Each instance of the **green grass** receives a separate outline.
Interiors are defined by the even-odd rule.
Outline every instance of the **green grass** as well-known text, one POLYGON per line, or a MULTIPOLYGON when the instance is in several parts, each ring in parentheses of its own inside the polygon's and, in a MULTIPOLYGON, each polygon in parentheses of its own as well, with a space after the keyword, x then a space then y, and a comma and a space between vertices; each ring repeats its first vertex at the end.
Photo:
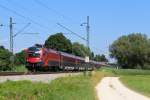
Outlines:
POLYGON ((95 92, 95 87, 100 80, 104 77, 109 76, 117 76, 121 77, 121 81, 130 88, 141 93, 145 95, 150 96, 150 71, 146 70, 135 70, 131 69, 125 70, 121 69, 117 70, 113 68, 100 68, 102 69, 92 72, 92 76, 81 74, 81 75, 65 77, 63 78, 59 78, 47 84, 45 83, 38 82, 22 81, 12 82, 14 81, 9 81, 0 84, 0 100, 97 100, 96 91, 95 92))
POLYGON ((9 81, 0 84, 0 100, 94 100, 96 99, 95 86, 104 76, 108 75, 107 73, 93 72, 93 75, 91 76, 86 76, 82 75, 59 78, 55 80, 48 84, 40 83, 33 83, 29 81, 21 81, 15 82, 9 81))
POLYGON ((134 69, 122 69, 108 68, 102 67, 104 68, 100 69, 101 72, 105 72, 110 73, 121 78, 119 79, 121 80, 123 84, 132 89, 135 91, 136 91, 142 94, 150 97, 150 70, 146 70, 134 69))
POLYGON ((6 71, 0 70, 2 72, 27 72, 29 70, 24 66, 26 65, 14 65, 14 67, 13 67, 9 70, 4 70, 6 71))
POLYGON ((146 70, 132 69, 121 69, 117 70, 113 70, 113 73, 117 75, 150 75, 150 70, 146 70))
POLYGON ((111 73, 118 76, 121 75, 150 75, 150 70, 146 70, 136 69, 122 69, 108 68, 104 67, 100 69, 100 71, 105 72, 111 73))
POLYGON ((150 75, 140 75, 132 76, 134 75, 130 76, 132 75, 128 76, 127 75, 125 76, 121 76, 120 80, 128 87, 140 93, 142 93, 142 94, 150 97, 150 75))
POLYGON ((19 72, 27 72, 29 70, 24 66, 26 65, 17 65, 19 66, 14 66, 14 69, 13 67, 12 71, 19 72))

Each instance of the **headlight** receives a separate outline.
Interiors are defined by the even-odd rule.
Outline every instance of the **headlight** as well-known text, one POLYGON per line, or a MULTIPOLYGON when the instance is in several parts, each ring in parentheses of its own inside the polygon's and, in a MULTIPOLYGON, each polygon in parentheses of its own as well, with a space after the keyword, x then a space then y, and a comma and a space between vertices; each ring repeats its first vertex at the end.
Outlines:
POLYGON ((34 52, 39 54, 41 52, 38 51, 34 52))

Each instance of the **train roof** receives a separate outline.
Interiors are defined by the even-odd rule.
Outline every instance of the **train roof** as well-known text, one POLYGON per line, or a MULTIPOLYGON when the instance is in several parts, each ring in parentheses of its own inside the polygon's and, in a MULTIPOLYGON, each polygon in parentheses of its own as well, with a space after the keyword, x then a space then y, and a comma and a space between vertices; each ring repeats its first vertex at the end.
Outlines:
POLYGON ((63 52, 60 51, 61 54, 65 56, 70 57, 81 60, 84 60, 84 58, 77 56, 76 56, 72 54, 70 54, 63 52))
MULTIPOLYGON (((61 53, 61 55, 73 58, 80 60, 83 60, 84 62, 85 58, 73 55, 74 54, 70 54, 60 51, 59 51, 52 49, 48 48, 50 49, 46 49, 49 51, 55 53, 61 53)), ((94 64, 105 65, 107 63, 103 62, 100 62, 92 60, 89 61, 89 62, 94 64)))
POLYGON ((42 48, 40 48, 33 46, 31 47, 29 47, 28 50, 33 51, 38 51, 42 48))
POLYGON ((106 65, 106 62, 100 62, 92 60, 90 60, 90 62, 95 64, 102 65, 106 65))
POLYGON ((59 53, 59 52, 53 49, 46 49, 49 51, 53 53, 59 53))

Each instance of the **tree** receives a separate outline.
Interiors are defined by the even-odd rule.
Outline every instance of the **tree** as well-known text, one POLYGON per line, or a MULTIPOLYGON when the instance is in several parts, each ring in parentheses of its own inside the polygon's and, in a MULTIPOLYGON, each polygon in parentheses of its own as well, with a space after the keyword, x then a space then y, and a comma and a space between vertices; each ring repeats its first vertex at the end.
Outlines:
POLYGON ((0 46, 0 70, 4 70, 2 71, 7 70, 11 70, 11 67, 10 58, 12 55, 13 54, 8 51, 10 50, 5 49, 4 46, 0 46))
MULTIPOLYGON (((54 50, 62 51, 68 53, 72 53, 74 55, 82 57, 89 56, 91 60, 94 60, 95 58, 94 53, 88 48, 84 45, 77 42, 71 43, 71 41, 65 37, 62 33, 56 33, 56 34, 49 36, 47 40, 45 42, 44 46, 47 48, 56 49, 54 50)), ((97 61, 107 61, 107 60, 104 55, 103 55, 99 57, 98 55, 97 61)))
POLYGON ((72 44, 72 48, 73 54, 77 56, 84 57, 88 55, 89 57, 91 53, 90 49, 89 49, 85 46, 84 45, 77 42, 76 42, 72 44))
POLYGON ((24 65, 26 61, 25 60, 25 51, 24 50, 20 51, 22 52, 16 53, 16 62, 14 62, 18 65, 24 65))
POLYGON ((47 48, 55 49, 56 50, 65 52, 70 53, 72 53, 72 46, 71 41, 64 36, 63 33, 56 33, 56 34, 49 36, 47 40, 45 42, 44 46, 47 48))
POLYGON ((110 56, 116 59, 119 65, 123 67, 124 68, 145 68, 145 64, 149 63, 150 61, 150 41, 147 37, 147 36, 140 33, 132 33, 132 34, 125 36, 121 36, 120 38, 113 42, 109 49, 110 53, 111 53, 110 56))
POLYGON ((95 57, 94 52, 91 52, 90 55, 90 59, 93 60, 94 60, 95 57))
POLYGON ((100 61, 104 62, 108 62, 108 61, 105 56, 106 55, 97 55, 95 56, 93 52, 85 46, 84 45, 77 42, 74 42, 72 45, 73 53, 74 55, 82 57, 89 56, 90 60, 100 61))
POLYGON ((103 55, 96 55, 94 58, 95 61, 108 62, 108 59, 104 56, 106 55, 101 54, 103 55))

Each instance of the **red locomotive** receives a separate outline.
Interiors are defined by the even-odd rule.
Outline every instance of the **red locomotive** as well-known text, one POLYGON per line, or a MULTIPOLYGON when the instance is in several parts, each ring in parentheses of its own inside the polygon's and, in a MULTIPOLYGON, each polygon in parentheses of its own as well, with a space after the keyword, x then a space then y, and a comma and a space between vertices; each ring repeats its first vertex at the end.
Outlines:
POLYGON ((91 61, 88 63, 87 64, 84 60, 84 58, 76 56, 62 52, 46 48, 41 45, 37 45, 30 47, 27 49, 26 50, 26 66, 29 70, 33 71, 34 69, 34 71, 39 70, 51 70, 55 71, 62 70, 91 70, 95 68, 96 67, 100 67, 102 64, 99 62, 91 61))

